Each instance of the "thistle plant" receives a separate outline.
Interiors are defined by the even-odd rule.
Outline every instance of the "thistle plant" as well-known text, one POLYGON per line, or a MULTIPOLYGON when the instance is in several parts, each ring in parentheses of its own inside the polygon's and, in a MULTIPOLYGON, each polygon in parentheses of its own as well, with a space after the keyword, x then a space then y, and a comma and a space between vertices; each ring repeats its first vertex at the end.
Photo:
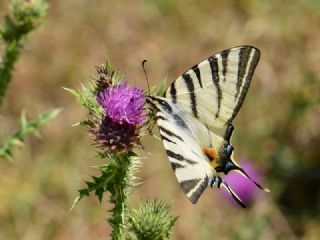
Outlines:
POLYGON ((5 16, 3 21, 0 27, 0 37, 4 42, 5 48, 0 65, 0 105, 1 107, 6 90, 11 79, 13 67, 23 47, 26 36, 33 30, 39 27, 43 23, 47 10, 47 5, 44 0, 11 0, 9 7, 11 11, 11 14, 5 16))
POLYGON ((106 64, 96 68, 98 75, 94 80, 82 85, 82 90, 65 89, 75 96, 80 103, 84 106, 87 111, 87 117, 78 124, 86 127, 94 145, 98 149, 97 157, 101 158, 103 162, 99 168, 100 172, 100 176, 92 176, 92 180, 86 182, 86 187, 78 191, 79 195, 75 200, 73 206, 79 202, 83 197, 88 196, 92 192, 97 196, 100 202, 107 193, 109 200, 113 205, 108 221, 112 228, 111 236, 113 240, 123 239, 164 239, 168 237, 176 219, 170 215, 170 206, 163 203, 155 201, 147 201, 136 209, 128 203, 128 197, 132 188, 138 184, 135 174, 136 170, 141 166, 141 157, 133 150, 142 147, 141 138, 144 134, 146 126, 148 122, 148 115, 145 110, 145 104, 144 91, 136 87, 130 87, 121 74, 114 71, 110 64, 106 64))
POLYGON ((154 200, 149 200, 144 204, 142 204, 135 209, 132 209, 131 215, 129 217, 131 237, 138 240, 143 239, 148 240, 146 239, 159 240, 164 239, 169 237, 170 230, 176 222, 177 218, 173 218, 170 214, 170 207, 168 204, 154 200))
MULTIPOLYGON (((47 9, 47 5, 44 0, 11 0, 9 7, 11 13, 4 17, 3 21, 0 26, 0 38, 4 43, 4 50, 1 57, 0 64, 0 106, 2 105, 7 88, 12 78, 12 72, 15 64, 22 50, 27 35, 32 31, 40 26, 44 21, 47 9)), ((26 135, 30 133, 37 134, 40 126, 46 123, 51 119, 57 116, 60 111, 59 109, 53 109, 39 115, 37 119, 33 121, 27 121, 24 111, 21 115, 21 118, 19 123, 20 127, 13 135, 5 136, 0 146, 0 157, 10 160, 12 157, 12 147, 18 145, 22 145, 23 142, 26 135)))

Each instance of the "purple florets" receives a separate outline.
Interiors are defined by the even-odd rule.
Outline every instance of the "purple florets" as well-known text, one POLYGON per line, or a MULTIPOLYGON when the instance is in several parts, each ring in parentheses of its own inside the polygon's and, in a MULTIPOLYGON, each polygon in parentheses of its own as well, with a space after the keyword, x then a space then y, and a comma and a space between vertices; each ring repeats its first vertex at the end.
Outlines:
POLYGON ((121 82, 114 86, 101 90, 97 97, 97 100, 104 110, 104 113, 115 122, 121 124, 125 123, 132 124, 142 124, 146 119, 143 113, 143 108, 145 101, 143 95, 143 90, 135 87, 131 88, 127 87, 127 82, 121 82))
POLYGON ((111 84, 107 87, 100 89, 96 96, 97 101, 103 109, 103 117, 91 130, 92 135, 99 147, 108 152, 116 152, 128 150, 139 145, 140 134, 140 130, 146 120, 146 116, 144 112, 144 108, 145 100, 143 94, 143 90, 135 87, 128 87, 126 82, 121 82, 113 86, 111 84))

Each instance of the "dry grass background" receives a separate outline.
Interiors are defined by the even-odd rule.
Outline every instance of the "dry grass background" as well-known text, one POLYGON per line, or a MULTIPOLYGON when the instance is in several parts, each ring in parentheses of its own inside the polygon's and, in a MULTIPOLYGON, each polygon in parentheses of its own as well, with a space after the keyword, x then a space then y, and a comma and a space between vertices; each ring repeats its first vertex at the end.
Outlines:
MULTIPOLYGON (((1 135, 12 133, 16 127, 16 119, 24 108, 30 118, 50 108, 63 107, 63 113, 43 129, 41 138, 28 137, 25 147, 15 151, 14 163, 0 160, 0 239, 108 239, 109 229, 105 221, 110 207, 105 201, 101 204, 93 197, 82 201, 72 212, 68 211, 78 190, 94 170, 90 167, 99 163, 94 157, 94 150, 83 128, 70 126, 81 119, 84 113, 80 106, 62 87, 79 88, 79 82, 89 79, 95 72, 94 66, 110 60, 116 68, 125 73, 130 84, 147 87, 140 65, 143 59, 148 58, 147 71, 152 84, 157 86, 165 77, 170 82, 189 67, 215 52, 242 44, 248 44, 258 47, 263 53, 244 106, 235 122, 234 146, 237 156, 249 159, 266 172, 266 181, 273 190, 269 195, 261 194, 255 205, 245 211, 235 208, 215 190, 206 191, 197 205, 193 206, 185 197, 179 187, 164 154, 162 143, 149 138, 144 141, 149 153, 144 153, 144 165, 139 174, 144 183, 132 192, 131 202, 135 203, 150 196, 171 202, 175 215, 180 216, 171 239, 318 239, 320 226, 319 214, 304 214, 304 208, 312 212, 313 207, 298 199, 298 204, 291 205, 280 197, 285 191, 287 180, 273 174, 275 170, 271 156, 281 148, 280 162, 287 167, 314 166, 319 160, 320 129, 319 125, 320 105, 317 101, 302 117, 292 123, 288 112, 296 98, 318 99, 319 94, 320 30, 320 4, 319 0, 307 1, 260 1, 256 0, 222 1, 178 1, 168 0, 146 1, 51 0, 46 24, 29 36, 26 46, 18 62, 1 111, 1 135), (305 86, 310 75, 317 83, 305 86), (269 134, 282 128, 287 130, 278 135, 269 134), (301 207, 302 214, 294 214, 301 207)), ((319 210, 319 191, 313 189, 320 184, 312 181, 308 195, 293 189, 290 196, 302 195, 315 205, 314 211, 319 210)), ((8 1, 0 1, 1 16, 5 14, 8 1)))

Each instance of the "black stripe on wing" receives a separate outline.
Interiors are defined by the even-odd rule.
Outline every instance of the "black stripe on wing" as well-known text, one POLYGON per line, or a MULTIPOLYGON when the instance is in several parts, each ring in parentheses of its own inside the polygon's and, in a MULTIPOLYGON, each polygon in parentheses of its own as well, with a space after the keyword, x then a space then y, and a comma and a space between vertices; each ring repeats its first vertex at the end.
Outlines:
POLYGON ((155 117, 156 120, 161 120, 166 121, 167 120, 164 116, 160 115, 156 115, 156 119, 155 117))
POLYGON ((196 204, 199 198, 203 192, 206 188, 208 184, 208 178, 207 176, 203 179, 199 178, 182 181, 181 180, 180 185, 183 190, 193 204, 196 204), (191 196, 190 193, 190 192, 192 192, 191 196))
POLYGON ((177 168, 184 168, 185 166, 181 164, 175 162, 171 162, 171 166, 174 172, 175 172, 177 168))
POLYGON ((202 180, 201 178, 197 179, 193 179, 182 181, 181 180, 180 185, 184 192, 187 194, 195 188, 202 180))
POLYGON ((184 119, 177 114, 174 114, 173 117, 175 121, 176 124, 181 127, 187 130, 189 130, 187 123, 183 120, 184 119))
POLYGON ((233 113, 229 120, 228 119, 227 123, 233 122, 232 121, 235 117, 239 111, 243 103, 250 85, 252 77, 254 73, 254 71, 259 61, 260 57, 260 52, 258 49, 251 47, 247 47, 245 51, 240 51, 239 55, 240 61, 246 61, 246 63, 239 64, 239 68, 241 64, 241 66, 245 66, 247 68, 245 69, 240 71, 240 68, 238 72, 237 94, 240 94, 238 97, 237 103, 233 111, 233 113), (241 75, 243 79, 245 72, 247 72, 245 79, 239 80, 239 76, 241 75), (254 51, 250 62, 249 63, 250 57, 250 55, 251 51, 254 51), (244 83, 240 93, 240 87, 242 85, 242 81, 244 81, 244 83), (238 89, 239 86, 239 91, 238 89))
POLYGON ((170 139, 162 134, 160 134, 162 140, 168 142, 175 144, 176 144, 176 142, 170 139))
POLYGON ((172 108, 168 102, 160 98, 152 96, 147 96, 146 98, 146 102, 152 106, 156 111, 164 111, 168 113, 170 113, 172 112, 172 108))
POLYGON ((200 87, 203 88, 201 77, 200 71, 198 65, 196 65, 192 67, 193 70, 198 80, 199 84, 200 87))
POLYGON ((245 47, 240 49, 239 53, 238 72, 236 89, 237 91, 235 97, 235 99, 237 99, 240 93, 240 89, 242 85, 244 78, 244 76, 247 70, 247 65, 250 58, 250 53, 252 49, 253 48, 245 47))
POLYGON ((226 79, 226 74, 228 70, 228 58, 230 50, 231 49, 226 49, 228 50, 225 50, 220 53, 222 60, 222 68, 223 80, 225 83, 226 79))
POLYGON ((192 165, 197 164, 198 164, 198 163, 192 160, 186 158, 182 155, 175 153, 172 151, 168 149, 166 149, 167 156, 170 158, 172 158, 179 161, 184 162, 185 162, 192 165))
POLYGON ((171 136, 178 139, 183 142, 185 141, 178 135, 177 135, 171 131, 161 126, 159 126, 160 133, 161 132, 162 132, 168 135, 169 136, 171 136))
POLYGON ((207 188, 208 184, 208 177, 206 176, 204 180, 203 178, 203 181, 198 187, 192 194, 189 198, 192 203, 195 204, 196 204, 199 198, 205 189, 207 188))
POLYGON ((222 94, 221 88, 219 82, 219 69, 217 59, 215 56, 212 56, 208 58, 208 59, 210 66, 212 78, 212 80, 216 89, 217 107, 217 111, 215 117, 218 118, 219 116, 221 106, 222 94))
POLYGON ((178 101, 177 100, 176 92, 177 94, 175 86, 175 81, 171 84, 170 89, 170 93, 172 101, 174 104, 178 101))
POLYGON ((186 73, 182 75, 182 76, 185 82, 190 98, 190 102, 193 115, 197 118, 198 118, 197 103, 196 98, 195 89, 194 85, 193 80, 189 74, 186 73))

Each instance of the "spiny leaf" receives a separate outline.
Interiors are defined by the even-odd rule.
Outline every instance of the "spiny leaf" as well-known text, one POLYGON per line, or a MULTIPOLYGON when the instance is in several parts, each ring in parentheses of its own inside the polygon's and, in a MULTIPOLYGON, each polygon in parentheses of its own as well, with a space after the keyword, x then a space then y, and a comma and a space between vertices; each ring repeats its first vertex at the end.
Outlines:
POLYGON ((44 124, 48 122, 50 120, 56 117, 61 113, 62 109, 61 108, 57 108, 52 110, 51 110, 39 115, 38 120, 39 118, 39 124, 44 124))
POLYGON ((77 203, 85 196, 89 196, 89 192, 94 192, 96 196, 98 196, 99 201, 101 202, 102 201, 103 193, 108 190, 105 190, 107 189, 109 184, 113 184, 113 182, 111 183, 109 182, 113 181, 112 176, 113 176, 112 172, 114 171, 114 165, 113 165, 109 163, 109 164, 99 167, 100 172, 100 176, 92 176, 92 181, 87 181, 85 182, 87 186, 88 187, 79 190, 79 196, 74 200, 78 200, 75 202, 77 203))
POLYGON ((75 90, 68 88, 64 87, 62 88, 71 94, 76 97, 77 101, 81 103, 82 106, 86 108, 91 116, 99 116, 102 114, 102 110, 96 99, 94 92, 96 87, 94 86, 89 86, 90 84, 92 85, 92 83, 89 84, 89 81, 87 85, 82 84, 82 90, 75 90))
POLYGON ((18 145, 22 145, 25 138, 27 134, 31 133, 35 135, 36 134, 37 134, 40 126, 47 123, 50 120, 56 117, 61 111, 61 109, 54 109, 47 112, 40 114, 37 119, 32 122, 28 122, 24 112, 22 112, 19 125, 20 125, 20 127, 13 135, 5 137, 2 144, 0 146, 0 157, 10 160, 12 157, 12 147, 18 145))

